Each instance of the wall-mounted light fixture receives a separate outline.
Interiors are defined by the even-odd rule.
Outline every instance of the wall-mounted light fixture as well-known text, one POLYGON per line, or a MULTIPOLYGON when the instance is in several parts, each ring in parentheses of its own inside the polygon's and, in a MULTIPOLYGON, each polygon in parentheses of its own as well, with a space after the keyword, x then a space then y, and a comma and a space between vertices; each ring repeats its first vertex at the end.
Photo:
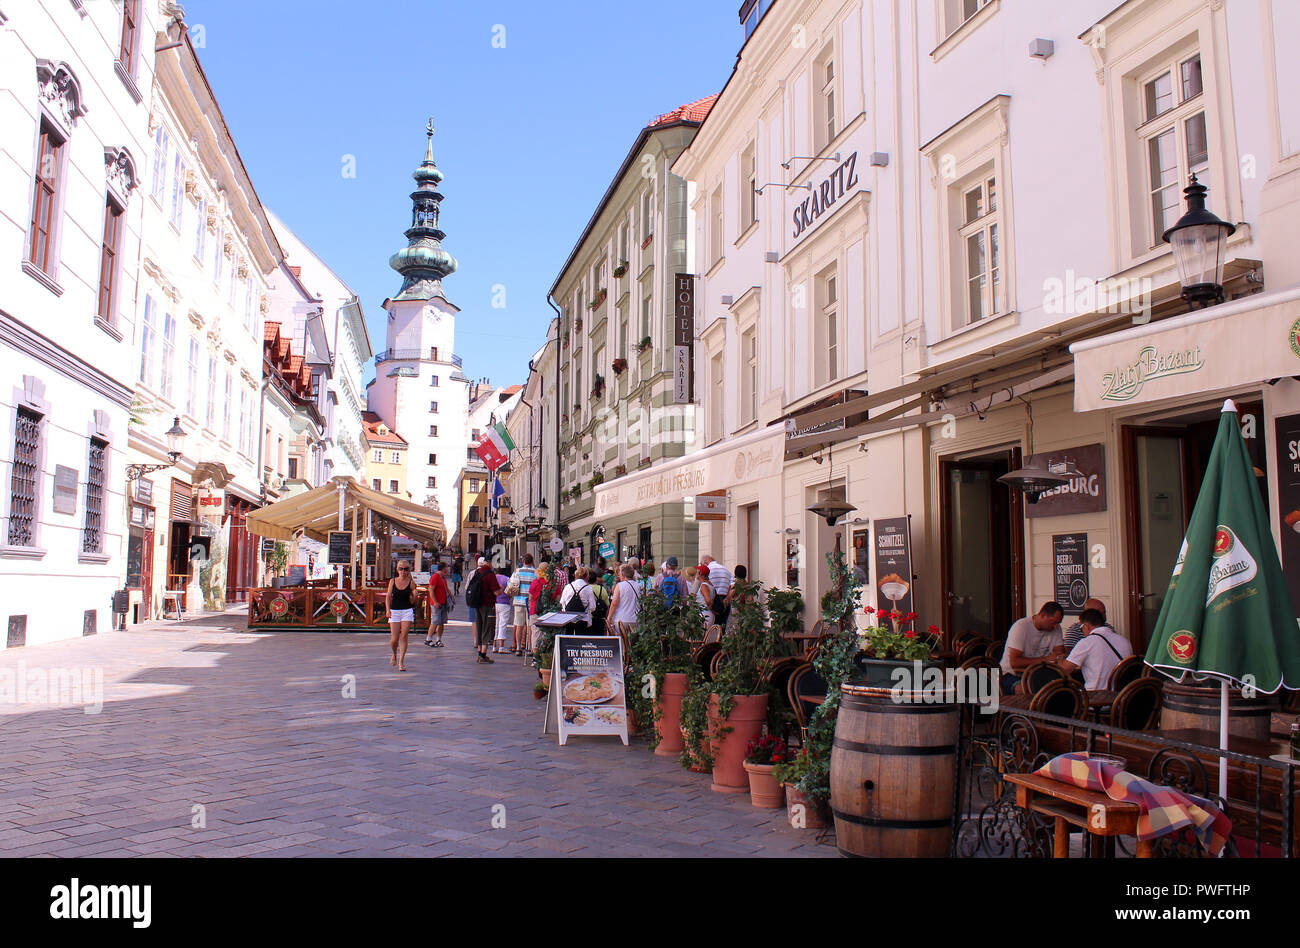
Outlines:
POLYGON ((820 160, 827 161, 832 161, 838 164, 841 162, 841 154, 838 152, 829 157, 803 156, 792 156, 781 164, 784 170, 789 170, 791 165, 794 161, 816 161, 820 160))

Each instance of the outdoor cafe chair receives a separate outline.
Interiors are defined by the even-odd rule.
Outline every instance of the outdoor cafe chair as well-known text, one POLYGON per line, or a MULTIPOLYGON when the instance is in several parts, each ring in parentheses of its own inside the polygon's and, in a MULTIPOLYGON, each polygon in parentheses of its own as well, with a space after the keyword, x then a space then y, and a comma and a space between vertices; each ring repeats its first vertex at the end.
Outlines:
POLYGON ((1123 690, 1128 684, 1141 678, 1147 666, 1141 656, 1134 655, 1120 661, 1113 669, 1106 689, 1117 693, 1123 690))
POLYGON ((1146 677, 1138 677, 1119 690, 1111 707, 1110 726, 1137 731, 1153 730, 1157 723, 1163 699, 1162 687, 1157 679, 1146 677))
POLYGON ((1087 708, 1087 698, 1082 686, 1070 678, 1063 676, 1048 683, 1034 694, 1028 710, 1070 718, 1084 718, 1087 708))
POLYGON ((1017 689, 1018 693, 1028 696, 1034 696, 1043 688, 1053 681, 1066 678, 1064 671, 1057 666, 1045 660, 1040 659, 1035 661, 1026 668, 1017 689))

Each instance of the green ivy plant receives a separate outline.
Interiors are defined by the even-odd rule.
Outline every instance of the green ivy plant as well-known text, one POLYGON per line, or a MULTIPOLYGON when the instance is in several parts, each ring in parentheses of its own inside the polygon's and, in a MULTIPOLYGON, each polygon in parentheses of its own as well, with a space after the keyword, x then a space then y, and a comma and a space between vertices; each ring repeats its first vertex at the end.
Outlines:
POLYGON ((830 759, 842 684, 849 679, 855 669, 854 660, 860 650, 860 641, 854 617, 862 585, 846 562, 843 552, 837 550, 827 555, 832 588, 822 597, 822 620, 825 627, 833 629, 823 642, 813 663, 814 670, 826 683, 826 698, 808 720, 806 748, 806 771, 794 782, 795 788, 812 801, 828 799, 830 791, 830 759))
POLYGON ((805 605, 801 592, 797 587, 782 589, 773 589, 768 592, 766 604, 773 630, 781 635, 800 632, 803 627, 802 617, 805 610, 805 605))

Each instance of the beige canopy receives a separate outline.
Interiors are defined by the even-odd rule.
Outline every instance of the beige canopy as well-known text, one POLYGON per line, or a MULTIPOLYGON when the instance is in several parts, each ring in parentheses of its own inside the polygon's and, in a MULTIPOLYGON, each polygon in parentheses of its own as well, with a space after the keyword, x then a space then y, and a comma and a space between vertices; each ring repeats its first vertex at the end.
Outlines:
POLYGON ((271 539, 290 540, 298 530, 303 530, 308 537, 325 543, 329 531, 339 529, 339 506, 340 484, 344 495, 344 507, 350 520, 353 510, 371 511, 376 517, 388 522, 404 535, 431 543, 444 541, 445 537, 444 521, 439 511, 365 487, 348 476, 336 478, 321 486, 270 505, 250 513, 247 518, 247 532, 271 539))

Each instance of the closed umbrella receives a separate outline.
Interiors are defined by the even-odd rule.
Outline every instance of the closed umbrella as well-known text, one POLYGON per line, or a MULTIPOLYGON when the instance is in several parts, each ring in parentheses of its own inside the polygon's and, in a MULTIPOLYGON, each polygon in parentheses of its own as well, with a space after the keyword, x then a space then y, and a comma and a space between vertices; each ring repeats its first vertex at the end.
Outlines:
MULTIPOLYGON (((1228 750, 1228 690, 1230 686, 1249 687, 1264 694, 1300 687, 1300 632, 1237 417, 1233 401, 1225 401, 1208 466, 1145 658, 1146 663, 1177 681, 1218 679, 1221 692, 1219 749, 1228 750)), ((1227 799, 1226 760, 1220 759, 1219 796, 1227 799)))

